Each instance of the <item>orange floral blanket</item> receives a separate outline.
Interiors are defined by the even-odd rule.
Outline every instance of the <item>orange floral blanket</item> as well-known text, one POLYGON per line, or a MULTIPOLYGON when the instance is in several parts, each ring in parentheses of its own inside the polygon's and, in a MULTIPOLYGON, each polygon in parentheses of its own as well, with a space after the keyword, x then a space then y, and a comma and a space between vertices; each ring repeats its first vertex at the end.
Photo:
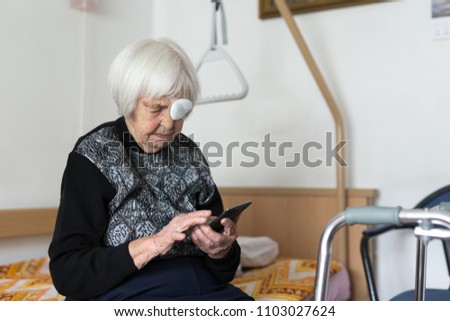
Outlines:
MULTIPOLYGON (((316 261, 286 258, 279 258, 268 266, 249 270, 234 279, 231 283, 238 287, 257 300, 285 300, 295 301, 312 299, 315 277, 316 261)), ((0 301, 18 301, 22 300, 33 301, 47 301, 64 300, 64 296, 58 294, 52 283, 48 268, 48 258, 37 258, 7 265, 0 265, 0 301)), ((341 264, 332 261, 330 272, 330 282, 337 273, 347 273, 341 264)), ((344 282, 344 296, 339 299, 348 299, 350 285, 344 282)))
MULTIPOLYGON (((252 269, 235 278, 231 283, 238 287, 256 300, 276 300, 295 301, 310 300, 313 298, 316 264, 316 260, 309 260, 285 258, 280 258, 271 264, 262 268, 252 269)), ((350 287, 349 283, 345 284, 349 280, 344 278, 344 282, 339 286, 344 289, 338 290, 344 295, 336 296, 336 299, 347 300, 350 295, 350 287)), ((339 272, 346 273, 343 269, 342 265, 336 262, 332 262, 330 269, 330 279, 339 272)))
POLYGON ((0 265, 0 301, 15 301, 62 300, 65 298, 57 293, 53 285, 48 269, 48 258, 38 258, 6 265, 0 265))

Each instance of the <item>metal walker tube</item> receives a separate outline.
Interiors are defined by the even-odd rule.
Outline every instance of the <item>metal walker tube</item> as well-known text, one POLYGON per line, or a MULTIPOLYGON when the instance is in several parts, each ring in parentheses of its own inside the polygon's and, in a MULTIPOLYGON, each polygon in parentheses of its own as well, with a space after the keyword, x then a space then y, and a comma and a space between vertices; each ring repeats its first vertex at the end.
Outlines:
POLYGON ((323 233, 321 238, 317 263, 317 273, 315 281, 315 296, 316 300, 321 301, 325 301, 327 297, 330 263, 331 265, 331 250, 332 240, 337 231, 342 228, 346 224, 344 212, 335 217, 326 227, 323 233))
POLYGON ((425 300, 425 282, 427 250, 427 246, 430 240, 435 238, 442 239, 450 239, 450 215, 448 202, 444 206, 440 206, 438 210, 418 209, 409 209, 405 210, 398 207, 379 207, 375 206, 355 207, 349 207, 343 212, 335 216, 327 225, 323 232, 321 237, 317 262, 317 270, 315 282, 315 301, 323 301, 327 300, 327 296, 330 264, 331 264, 332 241, 337 231, 346 225, 361 224, 367 225, 378 224, 391 224, 398 225, 408 223, 415 223, 419 224, 414 233, 418 238, 417 245, 416 268, 416 289, 415 300, 425 300))

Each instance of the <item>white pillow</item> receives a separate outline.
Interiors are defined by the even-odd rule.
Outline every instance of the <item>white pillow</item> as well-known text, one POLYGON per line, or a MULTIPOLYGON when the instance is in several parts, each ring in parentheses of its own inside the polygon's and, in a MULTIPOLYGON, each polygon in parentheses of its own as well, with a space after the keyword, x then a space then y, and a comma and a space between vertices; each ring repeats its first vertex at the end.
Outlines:
POLYGON ((270 238, 265 236, 256 237, 240 236, 236 239, 241 248, 241 264, 243 268, 247 268, 262 267, 267 265, 274 261, 278 257, 279 253, 279 247, 277 242, 270 238))

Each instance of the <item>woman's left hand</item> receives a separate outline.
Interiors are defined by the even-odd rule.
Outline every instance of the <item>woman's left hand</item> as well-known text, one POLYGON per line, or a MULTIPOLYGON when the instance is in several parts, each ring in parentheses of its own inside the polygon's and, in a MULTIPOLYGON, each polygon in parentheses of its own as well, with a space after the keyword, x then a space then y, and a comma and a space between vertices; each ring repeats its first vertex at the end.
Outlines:
POLYGON ((217 259, 223 258, 227 255, 231 248, 233 243, 236 239, 238 235, 236 225, 232 220, 225 218, 221 222, 224 227, 223 233, 218 233, 211 229, 211 227, 207 224, 198 225, 193 228, 190 235, 191 239, 196 246, 202 251, 206 253, 210 258, 217 259))

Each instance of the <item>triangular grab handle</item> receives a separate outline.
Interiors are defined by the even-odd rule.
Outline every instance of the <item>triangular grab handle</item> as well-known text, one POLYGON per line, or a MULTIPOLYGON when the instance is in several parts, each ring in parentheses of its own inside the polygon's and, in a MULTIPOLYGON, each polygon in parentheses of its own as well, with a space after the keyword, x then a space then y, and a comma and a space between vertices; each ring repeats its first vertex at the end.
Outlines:
POLYGON ((234 72, 237 77, 239 81, 241 86, 241 90, 236 93, 229 93, 221 95, 217 95, 208 97, 202 97, 198 100, 197 104, 203 104, 217 102, 221 102, 233 100, 238 100, 243 98, 247 95, 248 91, 248 84, 239 68, 229 55, 228 55, 224 49, 219 46, 214 46, 206 51, 196 68, 198 73, 203 64, 208 62, 221 61, 225 60, 234 72))

